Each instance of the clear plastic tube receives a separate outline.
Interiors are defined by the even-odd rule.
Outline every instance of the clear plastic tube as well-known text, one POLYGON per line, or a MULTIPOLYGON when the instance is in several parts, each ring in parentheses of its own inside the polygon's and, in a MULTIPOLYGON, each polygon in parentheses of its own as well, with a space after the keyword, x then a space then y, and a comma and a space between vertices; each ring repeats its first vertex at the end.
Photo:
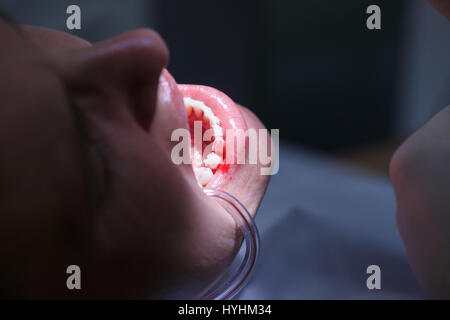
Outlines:
POLYGON ((212 284, 199 295, 200 299, 216 300, 229 299, 233 298, 246 284, 255 266, 259 253, 260 244, 259 233, 252 217, 244 205, 233 196, 226 192, 218 190, 208 189, 204 189, 206 195, 218 199, 226 210, 233 218, 242 235, 242 244, 237 254, 229 268, 212 284))

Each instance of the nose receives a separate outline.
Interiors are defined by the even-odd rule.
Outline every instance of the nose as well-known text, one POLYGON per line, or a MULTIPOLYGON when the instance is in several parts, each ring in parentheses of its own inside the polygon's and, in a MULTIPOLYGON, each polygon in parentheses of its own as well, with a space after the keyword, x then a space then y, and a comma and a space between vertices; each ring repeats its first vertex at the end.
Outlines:
POLYGON ((103 94, 114 100, 124 102, 119 105, 127 107, 136 121, 143 129, 148 130, 155 110, 159 76, 163 68, 167 65, 169 56, 167 46, 157 33, 148 29, 138 29, 118 36, 83 49, 71 56, 66 65, 67 76, 73 86, 83 89, 96 88, 103 94))

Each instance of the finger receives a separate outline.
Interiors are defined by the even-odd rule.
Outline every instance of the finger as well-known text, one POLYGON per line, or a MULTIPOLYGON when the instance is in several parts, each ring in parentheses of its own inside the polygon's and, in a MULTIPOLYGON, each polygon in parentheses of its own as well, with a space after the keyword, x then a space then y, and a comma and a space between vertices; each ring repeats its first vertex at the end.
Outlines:
POLYGON ((450 282, 444 279, 449 279, 450 269, 450 198, 448 194, 450 187, 450 173, 449 169, 450 157, 450 105, 436 115, 427 123, 410 137, 395 153, 390 166, 390 173, 397 201, 397 222, 400 233, 403 239, 411 266, 418 280, 425 291, 435 298, 450 298, 450 282))
POLYGON ((449 20, 450 20, 450 0, 429 0, 430 3, 441 13, 449 20))

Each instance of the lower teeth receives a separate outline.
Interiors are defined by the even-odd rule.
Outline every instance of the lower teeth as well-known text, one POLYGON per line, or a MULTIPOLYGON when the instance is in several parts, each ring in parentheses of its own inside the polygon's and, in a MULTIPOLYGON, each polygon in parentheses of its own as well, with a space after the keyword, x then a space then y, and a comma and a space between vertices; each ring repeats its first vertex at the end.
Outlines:
POLYGON ((220 162, 221 162, 222 158, 216 154, 214 153, 210 153, 207 157, 205 161, 204 162, 207 167, 212 169, 216 169, 220 162))
POLYGON ((203 186, 207 185, 210 180, 212 179, 213 175, 212 169, 204 167, 200 167, 195 169, 194 168, 195 175, 200 185, 203 186))

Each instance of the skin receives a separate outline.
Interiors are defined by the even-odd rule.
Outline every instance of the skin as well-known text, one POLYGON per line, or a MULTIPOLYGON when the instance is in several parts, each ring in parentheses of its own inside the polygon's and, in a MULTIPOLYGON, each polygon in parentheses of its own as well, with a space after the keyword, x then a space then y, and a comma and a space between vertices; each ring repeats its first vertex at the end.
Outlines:
POLYGON ((407 250, 409 261, 418 280, 427 293, 434 298, 450 298, 450 198, 448 193, 450 189, 450 173, 447 168, 450 160, 450 105, 435 116, 419 130, 406 140, 393 156, 390 166, 390 173, 397 200, 397 224, 404 241, 407 250))
MULTIPOLYGON (((419 282, 427 294, 433 298, 450 299, 450 198, 449 194, 450 186, 450 174, 448 167, 450 160, 450 106, 447 106, 404 142, 393 156, 390 166, 390 174, 397 200, 397 224, 405 245, 411 266, 419 282)), ((450 18, 450 1, 436 1, 430 1, 445 17, 450 18)))
MULTIPOLYGON (((164 68, 168 62, 168 50, 162 39, 153 31, 145 29, 136 30, 94 45, 68 34, 41 28, 11 25, 0 19, 0 37, 5 44, 0 51, 1 68, 0 151, 0 271, 1 295, 8 298, 139 298, 192 297, 225 267, 233 256, 239 243, 239 236, 233 221, 219 204, 205 196, 197 184, 190 165, 173 165, 169 154, 175 142, 170 142, 170 134, 175 128, 186 127, 184 109, 180 111, 181 94, 176 90, 176 83, 164 68), (80 265, 82 272, 82 290, 66 290, 66 267, 72 264, 80 265)), ((254 216, 264 193, 269 177, 259 175, 259 165, 242 165, 225 189, 238 197, 254 216)), ((249 128, 265 128, 248 109, 241 110, 249 128)))
POLYGON ((446 0, 429 0, 430 3, 441 13, 449 20, 450 20, 450 1, 446 0))

